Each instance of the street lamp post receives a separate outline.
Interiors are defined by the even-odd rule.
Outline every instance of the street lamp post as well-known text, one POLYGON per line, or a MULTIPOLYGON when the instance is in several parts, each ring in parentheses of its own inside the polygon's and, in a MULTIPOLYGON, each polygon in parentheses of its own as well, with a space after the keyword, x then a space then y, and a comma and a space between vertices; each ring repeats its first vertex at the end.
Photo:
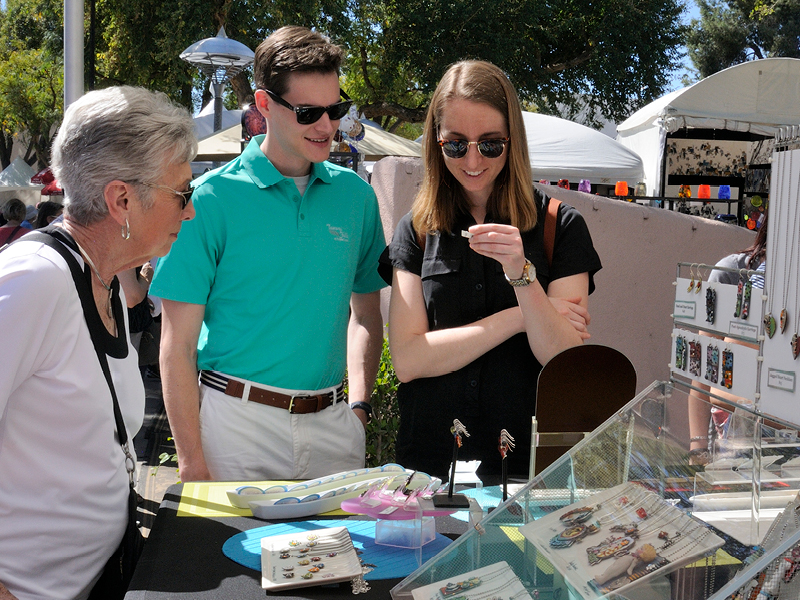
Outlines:
POLYGON ((254 61, 254 52, 243 44, 227 37, 223 26, 216 36, 204 39, 193 44, 180 54, 180 58, 198 67, 205 75, 211 79, 214 96, 214 132, 219 131, 222 127, 222 96, 225 83, 254 61))

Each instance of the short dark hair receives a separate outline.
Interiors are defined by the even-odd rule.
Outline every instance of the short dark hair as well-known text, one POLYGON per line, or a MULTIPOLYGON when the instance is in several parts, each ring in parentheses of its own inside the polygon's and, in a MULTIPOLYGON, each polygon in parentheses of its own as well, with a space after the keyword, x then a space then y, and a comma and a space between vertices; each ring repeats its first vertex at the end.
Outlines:
POLYGON ((2 211, 4 216, 7 221, 24 221, 26 216, 26 206, 22 201, 16 198, 9 199, 4 206, 2 211))
POLYGON ((300 26, 285 26, 275 31, 256 48, 254 60, 254 80, 257 89, 268 90, 278 95, 284 95, 288 89, 288 78, 293 73, 317 73, 324 74, 332 72, 338 74, 344 55, 342 50, 321 34, 300 26))

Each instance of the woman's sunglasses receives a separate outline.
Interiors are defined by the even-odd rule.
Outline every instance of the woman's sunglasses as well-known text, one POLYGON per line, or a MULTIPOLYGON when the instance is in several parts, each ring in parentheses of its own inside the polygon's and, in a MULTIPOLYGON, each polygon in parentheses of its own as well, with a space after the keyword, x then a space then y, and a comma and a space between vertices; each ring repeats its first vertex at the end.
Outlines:
POLYGON ((463 158, 467 153, 470 145, 475 144, 481 155, 487 158, 498 158, 503 154, 505 146, 511 138, 507 138, 491 139, 469 142, 465 140, 438 140, 438 143, 447 157, 455 159, 463 158))
MULTIPOLYGON (((326 112, 332 121, 339 120, 347 114, 353 102, 350 98, 325 107, 319 106, 311 106, 295 107, 276 94, 269 90, 264 90, 268 95, 279 104, 295 112, 298 124, 305 125, 316 123, 326 112)), ((346 97, 343 93, 341 94, 346 97)))
POLYGON ((141 182, 144 186, 155 189, 159 189, 170 192, 177 196, 181 197, 181 205, 183 211, 191 200, 194 191, 194 187, 190 187, 185 191, 179 191, 164 185, 148 183, 149 182, 141 182))

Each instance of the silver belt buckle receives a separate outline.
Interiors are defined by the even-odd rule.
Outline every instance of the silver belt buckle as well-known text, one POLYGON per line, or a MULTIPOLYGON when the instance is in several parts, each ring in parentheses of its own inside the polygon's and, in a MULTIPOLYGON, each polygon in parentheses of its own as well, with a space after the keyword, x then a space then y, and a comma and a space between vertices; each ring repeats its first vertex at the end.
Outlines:
POLYGON ((293 411, 294 403, 295 399, 304 399, 309 398, 312 396, 301 394, 293 394, 290 398, 290 402, 289 406, 287 410, 288 410, 290 414, 295 414, 293 411))

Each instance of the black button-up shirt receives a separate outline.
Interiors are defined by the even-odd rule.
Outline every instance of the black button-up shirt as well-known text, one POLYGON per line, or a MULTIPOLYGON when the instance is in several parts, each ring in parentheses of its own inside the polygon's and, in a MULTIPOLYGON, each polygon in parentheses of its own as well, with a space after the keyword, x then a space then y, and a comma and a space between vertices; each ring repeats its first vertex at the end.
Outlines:
MULTIPOLYGON (((454 419, 459 418, 470 434, 459 452, 459 460, 482 460, 479 473, 486 483, 499 480, 501 461, 497 447, 500 430, 506 428, 516 441, 516 449, 508 455, 509 474, 527 476, 530 451, 531 418, 535 411, 536 383, 541 366, 532 353, 525 334, 517 334, 468 365, 452 373, 436 377, 418 379, 401 385, 398 392, 401 414, 397 445, 397 461, 404 466, 447 479, 452 455, 452 438, 448 433, 454 419)), ((381 274, 391 282, 391 266, 421 276, 430 331, 463 326, 518 304, 514 290, 507 281, 500 262, 473 252, 461 232, 476 223, 471 215, 459 215, 451 233, 428 234, 422 248, 408 213, 399 223, 392 241, 381 258, 381 274)), ((593 275, 602 267, 584 220, 574 208, 562 204, 559 210, 552 265, 547 262, 543 241, 544 206, 540 209, 538 225, 522 235, 525 256, 536 266, 537 279, 546 291, 550 281, 585 272, 590 276, 590 292, 594 290, 593 275)))

